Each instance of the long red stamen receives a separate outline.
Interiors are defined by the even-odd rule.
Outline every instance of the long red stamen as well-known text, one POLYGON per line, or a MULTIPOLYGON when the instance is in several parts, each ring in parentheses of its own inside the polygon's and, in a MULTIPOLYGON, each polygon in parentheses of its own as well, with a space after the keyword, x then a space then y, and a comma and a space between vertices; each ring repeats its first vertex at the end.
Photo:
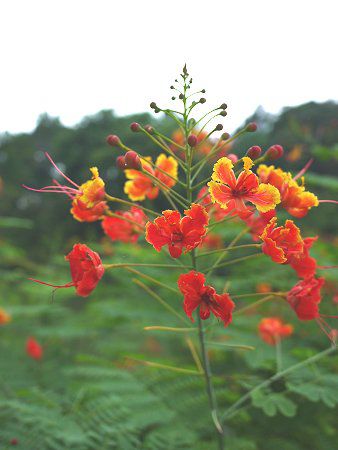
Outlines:
POLYGON ((25 185, 22 185, 25 189, 36 192, 43 193, 57 193, 69 195, 71 193, 75 194, 76 196, 79 192, 72 189, 71 191, 67 191, 63 189, 58 189, 57 186, 51 187, 46 187, 39 189, 32 188, 25 185))
POLYGON ((331 203, 338 204, 338 201, 332 200, 319 200, 319 203, 331 203))
POLYGON ((325 328, 325 326, 327 326, 331 333, 332 329, 329 326, 321 317, 315 319, 317 323, 321 329, 329 339, 332 342, 334 342, 331 335, 330 334, 325 328))
POLYGON ((46 157, 47 157, 57 172, 65 179, 77 188, 79 188, 79 185, 78 185, 74 182, 61 171, 54 162, 51 157, 46 151, 45 153, 46 157))
POLYGON ((57 180, 53 179, 53 183, 65 193, 69 198, 73 199, 77 195, 81 193, 81 192, 69 187, 63 186, 60 183, 59 184, 57 180))
POLYGON ((318 265, 317 268, 322 269, 331 269, 338 268, 338 265, 326 266, 324 266, 318 265))
POLYGON ((312 157, 306 164, 293 178, 293 180, 296 180, 302 176, 309 168, 312 164, 314 160, 312 157))
POLYGON ((43 282, 43 281, 31 278, 27 278, 30 280, 38 283, 44 285, 56 288, 68 288, 74 286, 74 283, 72 282, 70 282, 64 285, 54 285, 49 283, 43 282))
POLYGON ((321 314, 322 317, 333 318, 337 319, 338 317, 338 315, 331 315, 321 314))

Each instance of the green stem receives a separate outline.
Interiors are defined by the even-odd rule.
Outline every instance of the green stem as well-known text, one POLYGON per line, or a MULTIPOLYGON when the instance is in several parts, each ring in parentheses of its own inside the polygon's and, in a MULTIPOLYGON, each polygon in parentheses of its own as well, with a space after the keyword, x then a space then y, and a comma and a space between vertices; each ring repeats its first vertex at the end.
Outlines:
POLYGON ((198 313, 198 324, 199 338, 205 379, 211 414, 213 421, 218 433, 219 446, 220 450, 224 450, 224 431, 221 425, 218 417, 218 413, 217 402, 215 392, 213 387, 212 378, 212 374, 211 369, 210 362, 206 348, 205 341, 205 334, 203 326, 202 321, 198 313))
POLYGON ((141 131, 150 139, 157 145, 161 148, 166 152, 170 154, 178 163, 182 168, 184 168, 184 164, 167 145, 154 138, 154 137, 143 128, 141 128, 141 131))
POLYGON ((255 254, 239 258, 234 259, 224 263, 214 266, 213 266, 208 269, 206 269, 208 275, 211 271, 215 269, 221 268, 230 265, 235 264, 242 261, 247 260, 253 259, 264 255, 260 253, 256 253, 258 254, 255 254))
POLYGON ((126 270, 147 280, 151 282, 152 283, 169 290, 177 294, 180 294, 180 292, 176 289, 168 285, 161 282, 154 278, 139 271, 129 267, 128 265, 127 267, 125 267, 126 270))
POLYGON ((133 224, 133 225, 141 228, 144 229, 144 226, 137 222, 122 215, 117 214, 110 211, 109 210, 106 214, 110 217, 114 217, 119 219, 130 223, 133 224))
POLYGON ((241 130, 233 136, 225 141, 224 142, 221 146, 217 147, 217 143, 216 143, 208 154, 202 159, 193 166, 192 169, 193 170, 199 167, 198 171, 199 173, 202 168, 199 166, 204 166, 209 159, 211 158, 219 151, 224 147, 246 132, 245 128, 241 130))
POLYGON ((179 204, 185 208, 190 205, 186 204, 186 199, 174 190, 170 188, 161 181, 156 177, 149 173, 148 171, 142 170, 141 172, 147 177, 151 179, 154 183, 156 185, 161 189, 167 193, 167 194, 172 196, 179 204))
MULTIPOLYGON (((237 235, 223 251, 214 263, 208 270, 207 268, 206 274, 207 276, 211 274, 213 270, 223 265, 219 265, 219 264, 226 255, 228 250, 232 248, 241 238, 243 236, 247 233, 248 229, 249 228, 245 228, 237 235)), ((237 260, 232 260, 235 261, 237 260)))
MULTIPOLYGON (((171 175, 167 172, 162 169, 154 163, 146 158, 140 155, 139 154, 140 159, 144 161, 145 163, 149 164, 156 170, 157 170, 163 174, 167 177, 168 177, 185 188, 186 187, 185 183, 181 182, 178 177, 176 178, 171 175)), ((147 173, 146 171, 146 173, 144 172, 146 175, 147 173)))
POLYGON ((223 420, 230 418, 234 415, 240 406, 248 400, 250 399, 251 395, 259 390, 267 387, 274 382, 299 369, 311 364, 332 353, 338 348, 335 346, 333 346, 311 357, 306 360, 296 364, 292 366, 277 373, 268 379, 257 385, 249 391, 244 395, 236 402, 229 408, 227 409, 222 417, 222 421, 223 420))
MULTIPOLYGON (((226 251, 246 248, 259 248, 263 245, 259 244, 247 244, 243 245, 235 246, 227 248, 226 251)), ((223 252, 225 251, 225 249, 216 249, 218 250, 214 250, 202 253, 196 256, 198 258, 218 253, 223 252)))
MULTIPOLYGON (((115 264, 105 264, 103 265, 105 269, 115 268, 126 267, 138 266, 145 267, 152 267, 171 268, 180 269, 183 267, 179 265, 163 264, 158 264, 138 263, 117 263, 115 264)), ((191 266, 182 266, 186 269, 191 269, 191 266)))
MULTIPOLYGON (((272 295, 269 295, 253 303, 234 312, 234 315, 238 315, 248 311, 249 310, 253 309, 261 305, 274 298, 272 295)), ((234 296, 232 296, 232 298, 237 298, 234 296)))
MULTIPOLYGON (((200 347, 201 352, 203 369, 207 393, 209 401, 211 416, 215 427, 217 431, 219 449, 224 450, 224 432, 222 427, 218 418, 217 402, 212 380, 212 373, 208 354, 206 348, 203 324, 199 314, 198 315, 198 331, 200 347)), ((191 171, 192 162, 193 149, 186 143, 187 172, 186 170, 187 199, 191 204, 192 198, 191 171)), ((184 77, 183 102, 184 110, 183 117, 183 121, 185 140, 187 142, 189 132, 188 125, 188 118, 189 114, 187 111, 186 100, 186 93, 187 89, 186 80, 184 77)), ((193 269, 197 270, 195 250, 190 253, 192 262, 193 269)))
MULTIPOLYGON (((157 131, 158 130, 153 130, 155 131, 155 135, 158 136, 163 139, 175 146, 181 150, 185 151, 185 147, 184 147, 171 139, 157 131)), ((177 159, 177 156, 176 157, 177 159)))
POLYGON ((157 216, 161 215, 160 214, 160 213, 144 207, 136 203, 125 200, 111 196, 107 194, 105 196, 107 200, 114 202, 120 203, 129 206, 135 206, 150 214, 157 216))
POLYGON ((276 336, 275 340, 276 340, 275 344, 276 352, 276 372, 278 373, 282 371, 282 353, 281 340, 279 336, 276 336))
POLYGON ((274 296, 285 297, 286 293, 282 292, 266 292, 262 293, 252 293, 233 295, 232 297, 236 299, 247 298, 245 297, 262 296, 274 296))
POLYGON ((209 231, 220 224, 236 219, 236 216, 227 216, 222 219, 216 222, 214 222, 210 223, 208 227, 208 231, 209 231))
POLYGON ((133 279, 133 282, 139 286, 143 289, 151 296, 156 300, 166 309, 181 321, 185 324, 190 324, 190 322, 183 317, 169 304, 164 300, 155 292, 139 280, 137 279, 133 279))

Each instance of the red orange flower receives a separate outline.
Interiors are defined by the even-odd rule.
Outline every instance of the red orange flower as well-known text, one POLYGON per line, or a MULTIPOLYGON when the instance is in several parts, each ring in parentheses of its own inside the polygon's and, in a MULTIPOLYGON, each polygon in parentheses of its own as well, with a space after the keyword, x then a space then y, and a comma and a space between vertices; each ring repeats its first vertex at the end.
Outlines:
POLYGON ((253 241, 258 241, 264 229, 271 219, 271 218, 275 217, 276 213, 274 209, 267 212, 255 214, 253 211, 249 216, 241 218, 250 229, 250 231, 253 241))
POLYGON ((134 243, 138 240, 138 238, 143 232, 147 217, 143 211, 143 210, 133 205, 129 211, 115 211, 115 215, 116 214, 122 217, 121 218, 115 217, 105 216, 102 222, 102 227, 106 235, 107 235, 114 241, 119 241, 127 243, 129 242, 134 243), (124 219, 129 219, 130 221, 137 222, 137 224, 132 223, 124 219))
POLYGON ((105 200, 104 202, 105 194, 105 185, 103 180, 99 176, 98 168, 94 167, 90 169, 92 173, 92 178, 80 186, 80 194, 76 195, 74 199, 73 199, 71 212, 74 218, 79 221, 93 222, 102 218, 108 208, 105 200))
POLYGON ((293 326, 289 324, 285 324, 279 317, 268 317, 262 319, 259 324, 258 328, 261 339, 270 345, 274 345, 283 338, 290 336, 293 332, 293 326))
POLYGON ((304 185, 299 185, 296 180, 297 180, 298 176, 292 178, 291 174, 283 171, 282 169, 272 166, 260 165, 257 170, 257 173, 261 182, 265 183, 269 183, 277 188, 281 197, 281 206, 294 217, 301 218, 305 216, 312 207, 318 206, 319 202, 317 197, 313 193, 306 191, 304 185))
POLYGON ((249 202, 256 206, 257 210, 261 212, 266 212, 275 208, 280 201, 280 195, 277 189, 270 184, 260 183, 257 176, 250 170, 252 163, 249 157, 245 157, 244 164, 244 169, 237 178, 233 170, 233 164, 229 158, 223 156, 214 166, 214 170, 212 176, 212 180, 208 184, 212 201, 219 204, 223 208, 228 211, 234 211, 237 213, 245 213, 250 210, 245 202, 249 202))
POLYGON ((178 282, 178 286, 184 297, 183 309, 192 322, 194 321, 192 314, 199 306, 199 315, 202 320, 209 318, 211 312, 223 321, 225 327, 231 323, 232 319, 232 312, 235 306, 234 302, 230 298, 229 294, 225 293, 220 295, 216 293, 214 288, 205 284, 205 275, 199 272, 191 271, 188 273, 180 275, 178 282))
POLYGON ((62 185, 55 180, 53 180, 53 185, 47 186, 40 189, 31 188, 24 185, 25 188, 36 192, 55 193, 59 193, 67 195, 72 201, 72 207, 71 212, 74 218, 79 221, 93 222, 101 219, 108 208, 107 204, 104 200, 105 196, 105 182, 99 177, 99 173, 97 167, 93 167, 89 170, 92 172, 92 179, 79 186, 62 172, 57 166, 48 153, 45 154, 57 172, 72 186, 62 185))
POLYGON ((196 204, 192 204, 191 208, 184 211, 185 215, 182 219, 179 211, 167 210, 162 212, 162 216, 156 218, 153 223, 149 221, 146 225, 146 239, 157 251, 161 250, 163 246, 167 245, 170 254, 173 258, 177 258, 181 256, 183 249, 188 252, 198 246, 201 242, 203 237, 206 233, 206 227, 208 224, 208 215, 205 209, 200 205, 196 204))
POLYGON ((10 322, 11 320, 11 315, 7 313, 4 309, 0 308, 0 325, 4 325, 10 322))
POLYGON ((103 275, 105 270, 103 266, 99 255, 84 244, 74 244, 72 251, 64 258, 69 262, 72 281, 64 285, 54 285, 40 281, 41 280, 30 279, 33 281, 49 286, 57 288, 68 288, 74 286, 78 295, 84 297, 88 296, 93 291, 103 275))
POLYGON ((39 360, 41 359, 43 355, 43 351, 42 346, 38 343, 36 339, 32 337, 29 337, 26 342, 26 351, 28 355, 29 356, 34 359, 39 360))
POLYGON ((125 174, 128 179, 125 184, 124 191, 132 201, 140 201, 146 199, 144 198, 154 199, 159 195, 159 187, 155 184, 153 179, 148 176, 144 172, 148 172, 153 177, 157 178, 164 185, 169 188, 173 187, 176 183, 178 163, 172 156, 167 157, 165 154, 160 154, 157 159, 155 164, 160 170, 152 166, 150 157, 146 158, 149 162, 144 161, 144 159, 141 160, 143 172, 142 172, 138 170, 130 169, 125 170, 125 174), (166 175, 161 171, 164 171, 171 176, 166 175))
POLYGON ((228 215, 228 213, 226 210, 222 209, 220 205, 216 203, 212 203, 211 197, 208 191, 208 186, 203 186, 205 187, 202 187, 197 196, 197 200, 199 200, 199 204, 200 204, 205 208, 209 215, 209 217, 213 217, 216 221, 222 220, 224 217, 228 215))
POLYGON ((316 260, 309 255, 309 251, 314 241, 318 238, 306 238, 303 240, 299 229, 292 220, 287 220, 284 227, 276 227, 277 220, 276 216, 270 220, 260 237, 263 241, 262 250, 266 255, 270 256, 273 261, 280 264, 289 264, 296 272, 299 277, 303 278, 313 276, 317 268, 316 260))
POLYGON ((294 310, 298 318, 303 321, 317 319, 320 317, 319 310, 319 305, 321 301, 321 289, 325 282, 323 278, 310 277, 300 281, 288 292, 287 296, 287 300, 292 309, 294 310))

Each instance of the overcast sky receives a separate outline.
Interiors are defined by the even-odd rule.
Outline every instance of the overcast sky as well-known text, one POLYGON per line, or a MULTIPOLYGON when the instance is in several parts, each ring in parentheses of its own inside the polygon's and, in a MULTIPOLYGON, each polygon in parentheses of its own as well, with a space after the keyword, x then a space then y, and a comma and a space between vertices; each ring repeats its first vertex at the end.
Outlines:
POLYGON ((169 87, 186 61, 197 88, 206 88, 209 105, 217 105, 224 101, 229 105, 225 128, 230 131, 237 126, 261 104, 268 112, 278 112, 283 106, 299 104, 308 101, 338 100, 338 35, 337 30, 338 2, 326 0, 317 1, 213 0, 204 1, 192 0, 128 0, 53 0, 2 0, 0 4, 1 25, 0 30, 1 56, 0 85, 0 131, 20 132, 33 130, 38 115, 44 112, 59 117, 64 124, 73 125, 86 115, 95 113, 102 109, 115 109, 119 115, 148 110, 149 101, 155 100, 160 105, 172 105, 169 87))

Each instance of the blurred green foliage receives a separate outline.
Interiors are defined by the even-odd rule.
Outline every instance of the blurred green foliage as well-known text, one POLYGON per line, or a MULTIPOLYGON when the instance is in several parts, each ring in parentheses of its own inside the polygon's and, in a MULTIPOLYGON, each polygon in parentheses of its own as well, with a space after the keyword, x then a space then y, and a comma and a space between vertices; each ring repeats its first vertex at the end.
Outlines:
MULTIPOLYGON (((49 184, 53 171, 42 153, 47 150, 75 182, 81 183, 89 177, 88 168, 97 164, 111 194, 122 195, 123 177, 113 166, 119 150, 106 146, 105 135, 117 133, 128 146, 147 155, 157 156, 158 150, 140 135, 129 132, 129 122, 152 123, 170 135, 174 125, 162 118, 157 120, 146 114, 119 118, 110 111, 103 111, 95 116, 86 118, 74 129, 66 128, 56 119, 42 116, 34 133, 14 136, 2 135, 0 149, 0 173, 3 183, 0 208, 0 284, 1 290, 0 307, 12 314, 12 322, 0 327, 0 449, 8 449, 12 438, 19 440, 16 448, 24 450, 127 450, 131 449, 162 450, 176 449, 213 450, 215 445, 203 381, 200 377, 148 367, 141 362, 148 361, 196 370, 186 342, 186 334, 143 330, 148 325, 181 326, 177 320, 132 282, 130 273, 120 269, 108 271, 90 298, 77 298, 72 289, 59 290, 52 299, 51 289, 26 281, 29 276, 60 284, 70 281, 68 268, 62 257, 75 241, 83 241, 102 254, 105 262, 167 262, 165 255, 150 251, 143 241, 137 246, 113 244, 103 239, 99 224, 81 224, 71 219, 67 197, 37 194, 23 190, 21 183, 37 188, 49 184), (27 336, 35 336, 43 346, 44 356, 41 361, 33 361, 24 353, 27 336)), ((228 450, 334 450, 337 442, 337 355, 332 355, 319 363, 303 369, 259 392, 226 424, 228 450)), ((233 325, 226 329, 210 318, 207 336, 209 342, 252 345, 256 350, 243 350, 209 344, 220 407, 224 410, 249 389, 276 371, 275 349, 260 340, 257 334, 257 325, 262 316, 278 315, 295 326, 295 334, 283 342, 283 367, 287 367, 329 346, 329 342, 315 323, 299 322, 287 305, 278 299, 234 317, 233 325)), ((250 145, 285 144, 287 158, 280 163, 284 168, 296 173, 313 156, 316 160, 306 178, 308 188, 323 198, 337 198, 337 130, 338 105, 329 102, 284 109, 280 116, 272 117, 259 111, 247 121, 257 120, 261 132, 245 135, 232 149, 242 155, 250 145), (287 156, 299 145, 302 152, 294 151, 293 161, 287 156)), ((226 283, 231 295, 255 292, 259 283, 269 283, 272 290, 288 290, 297 280, 290 267, 273 265, 267 257, 256 261, 247 261, 244 265, 224 267, 216 272, 215 285, 220 292, 226 283)), ((314 254, 323 266, 337 262, 335 205, 323 204, 300 222, 306 236, 319 234, 321 239, 314 247, 314 254)), ((335 273, 329 270, 322 313, 337 314, 332 299, 337 287, 335 273)), ((173 287, 176 283, 178 272, 150 268, 143 271, 173 287)), ((181 313, 182 297, 146 283, 181 313)), ((220 230, 226 244, 243 228, 230 222, 220 230)), ((236 302, 237 310, 254 302, 253 297, 236 302)), ((160 197, 157 206, 167 206, 160 197)), ((197 344, 195 334, 188 334, 197 344)), ((236 257, 246 254, 237 250, 236 257)))

